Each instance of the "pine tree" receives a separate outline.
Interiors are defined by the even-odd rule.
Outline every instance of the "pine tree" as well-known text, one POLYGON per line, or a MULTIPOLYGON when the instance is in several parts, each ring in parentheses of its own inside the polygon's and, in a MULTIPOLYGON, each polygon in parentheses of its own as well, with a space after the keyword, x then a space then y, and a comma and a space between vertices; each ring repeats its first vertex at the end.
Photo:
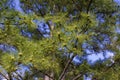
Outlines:
POLYGON ((2 50, 0 52, 0 77, 9 80, 15 80, 13 79, 22 80, 34 80, 35 77, 39 78, 39 80, 82 80, 84 75, 88 76, 92 76, 92 80, 111 80, 116 79, 114 80, 119 80, 120 73, 119 68, 120 64, 119 61, 120 57, 119 52, 119 45, 120 41, 119 39, 119 35, 116 31, 116 29, 120 25, 115 23, 117 22, 119 23, 120 16, 119 13, 120 10, 119 5, 112 0, 21 0, 22 8, 24 13, 19 12, 7 7, 9 0, 2 0, 0 3, 0 8, 1 6, 0 13, 0 44, 6 46, 13 46, 17 51, 16 53, 8 51, 2 50), (101 51, 110 50, 115 53, 114 57, 104 60, 100 61, 100 60, 93 64, 89 64, 86 58, 82 58, 92 54, 85 53, 86 48, 82 48, 84 43, 86 43, 93 47, 89 50, 93 50, 96 54, 101 51), (27 66, 31 72, 25 72, 23 77, 19 74, 18 69, 19 71, 21 65, 27 66), (43 23, 44 29, 46 25, 50 26, 47 28, 48 32, 39 30, 39 26, 35 20, 39 21, 42 20, 45 22, 43 23), (77 56, 81 56, 81 64, 74 64, 73 60, 77 56), (107 38, 108 39, 107 43, 103 41, 107 38), (48 37, 44 37, 47 33, 48 37), (104 46, 100 48, 100 44, 104 46), (33 11, 30 14, 29 10, 33 11), (118 38, 115 40, 116 36, 118 38), (26 33, 29 32, 29 34, 26 33))

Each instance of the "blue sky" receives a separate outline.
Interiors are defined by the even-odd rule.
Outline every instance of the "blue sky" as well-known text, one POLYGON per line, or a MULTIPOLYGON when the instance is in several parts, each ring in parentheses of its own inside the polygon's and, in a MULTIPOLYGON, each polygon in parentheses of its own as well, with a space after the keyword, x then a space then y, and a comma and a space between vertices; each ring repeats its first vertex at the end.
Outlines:
MULTIPOLYGON (((88 62, 93 64, 95 62, 98 60, 104 60, 105 58, 104 59, 104 54, 102 52, 95 54, 96 53, 92 54, 93 53, 89 51, 91 50, 87 50, 87 49, 85 50, 89 53, 91 53, 91 55, 88 55, 87 58, 88 62)), ((45 33, 45 32, 49 33, 51 31, 47 28, 49 28, 48 25, 47 25, 43 22, 45 21, 41 21, 35 20, 34 22, 38 25, 38 29, 42 32, 45 33), (43 24, 44 24, 46 25, 44 27, 43 24)), ((13 1, 11 5, 10 3, 10 7, 15 9, 16 10, 20 12, 23 12, 23 11, 20 5, 20 1, 18 0, 11 0, 13 1)), ((108 53, 106 53, 107 59, 109 56, 110 58, 112 54, 113 57, 113 53, 108 51, 108 53), (110 55, 110 53, 111 53, 111 54, 110 55)), ((23 32, 23 33, 29 36, 30 38, 31 36, 31 34, 24 31, 23 32)), ((78 58, 74 58, 74 59, 77 63, 79 61, 78 58)), ((48 34, 44 34, 44 37, 49 37, 49 35, 48 34)), ((114 0, 118 2, 120 0, 114 0)), ((23 13, 23 14, 24 14, 25 13, 23 13)), ((102 46, 102 45, 101 44, 101 46, 102 46)))
MULTIPOLYGON (((88 49, 86 49, 86 52, 92 55, 88 55, 86 58, 87 60, 90 64, 94 64, 97 60, 104 60, 106 58, 110 58, 114 57, 114 53, 108 50, 107 49, 104 53, 102 52, 97 53, 97 54, 92 51, 91 51, 88 49), (106 53, 106 55, 103 54, 106 53)), ((13 3, 9 3, 10 8, 14 8, 15 10, 20 12, 24 14, 24 12, 20 5, 21 5, 19 0, 9 0, 11 1, 9 2, 13 1, 11 2, 13 3)), ((50 30, 47 28, 49 28, 48 25, 46 25, 44 22, 38 21, 33 21, 38 25, 38 29, 44 33, 46 29, 47 34, 48 32, 49 34, 50 30), (42 26, 44 25, 45 24, 45 25, 46 26, 42 26)), ((79 63, 80 62, 78 57, 77 55, 75 59, 74 57, 74 61, 79 63)), ((24 31, 22 32, 25 34, 26 34, 31 37, 31 34, 24 31)), ((88 77, 84 77, 85 79, 86 80, 90 80, 92 79, 88 77)), ((120 0, 113 0, 116 2, 119 4, 120 4, 120 0)), ((13 48, 9 46, 10 49, 8 50, 12 49, 11 50, 15 51, 14 48, 13 48)), ((49 36, 48 34, 43 35, 46 37, 50 37, 49 36)), ((2 47, 4 46, 2 45, 0 45, 0 49, 3 49, 2 47)), ((117 32, 120 33, 120 29, 117 29, 117 32)), ((24 68, 25 70, 27 69, 25 68, 24 68)))

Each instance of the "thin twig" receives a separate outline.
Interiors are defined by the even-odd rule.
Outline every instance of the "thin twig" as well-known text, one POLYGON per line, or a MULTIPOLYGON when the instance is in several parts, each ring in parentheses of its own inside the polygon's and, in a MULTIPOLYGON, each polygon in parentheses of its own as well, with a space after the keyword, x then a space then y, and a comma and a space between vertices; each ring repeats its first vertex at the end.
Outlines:
POLYGON ((61 80, 65 75, 68 68, 74 57, 73 55, 68 61, 65 67, 64 68, 64 69, 61 74, 58 80, 61 80))
POLYGON ((0 73, 5 79, 9 80, 4 74, 0 72, 0 73))
POLYGON ((82 74, 79 74, 72 79, 73 80, 78 80, 81 76, 82 78, 82 74))
MULTIPOLYGON (((11 25, 20 25, 25 23, 17 24, 19 23, 16 23, 12 24, 8 24, 11 25)), ((2 25, 7 25, 4 23, 0 23, 2 25)))
POLYGON ((53 80, 55 79, 46 73, 42 71, 38 70, 38 71, 30 75, 31 76, 33 76, 39 73, 41 73, 47 76, 53 80))
POLYGON ((72 0, 73 4, 75 4, 77 9, 80 11, 82 10, 82 6, 78 6, 80 5, 76 4, 77 2, 74 1, 74 0, 72 0))
POLYGON ((15 72, 19 77, 23 80, 22 76, 19 74, 17 73, 19 72, 15 72))
POLYGON ((90 7, 92 3, 92 0, 90 0, 87 8, 87 14, 88 14, 90 7))

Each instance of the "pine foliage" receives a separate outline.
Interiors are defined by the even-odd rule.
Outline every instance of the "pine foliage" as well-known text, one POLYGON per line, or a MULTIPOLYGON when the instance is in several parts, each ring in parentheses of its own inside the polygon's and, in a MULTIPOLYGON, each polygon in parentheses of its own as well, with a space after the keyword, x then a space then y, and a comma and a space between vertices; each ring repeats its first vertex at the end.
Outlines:
POLYGON ((95 80, 112 80, 114 79, 119 80, 120 72, 120 67, 119 69, 120 63, 119 64, 120 57, 119 52, 119 44, 120 42, 119 37, 120 37, 118 33, 116 33, 116 27, 119 27, 119 23, 117 26, 116 23, 120 19, 119 10, 119 6, 112 0, 21 0, 22 6, 23 9, 25 13, 22 13, 9 8, 4 7, 6 6, 8 1, 6 0, 2 0, 0 3, 1 10, 0 17, 0 44, 3 45, 10 45, 15 47, 18 51, 18 53, 14 53, 6 52, 0 50, 0 66, 5 70, 6 74, 4 74, 3 70, 0 70, 0 75, 4 77, 9 80, 11 80, 15 78, 19 80, 30 80, 30 78, 33 80, 34 76, 39 78, 39 80, 43 80, 44 76, 46 76, 50 78, 52 78, 52 80, 82 80, 84 75, 88 75, 88 76, 92 75, 92 79, 95 80), (102 50, 109 50, 113 51, 115 54, 113 58, 114 62, 115 63, 111 62, 111 58, 103 61, 104 62, 97 62, 93 65, 89 64, 87 61, 87 59, 83 59, 81 64, 77 65, 73 62, 73 58, 76 56, 84 56, 91 55, 86 53, 85 54, 85 49, 83 47, 83 43, 87 43, 93 47, 93 49, 96 53, 102 50), (42 33, 38 30, 38 25, 33 21, 36 20, 42 20, 47 24, 48 24, 50 32, 49 37, 45 38, 42 33), (24 65, 29 67, 30 69, 30 73, 26 72, 24 76, 19 76, 19 74, 16 78, 14 74, 20 67, 20 65, 24 65), (110 42, 111 43, 107 44, 102 43, 103 39, 105 38, 101 35, 105 35, 109 36, 109 40, 110 42), (23 30, 31 33, 31 37, 23 36, 22 32, 23 30), (97 41, 100 41, 105 47, 101 49, 97 43, 97 41), (51 27, 48 22, 50 21, 53 23, 54 29, 51 29, 51 27), (27 13, 28 10, 34 11, 31 13, 27 13), (116 37, 118 38, 115 42, 114 39, 116 37), (94 43, 94 39, 98 39, 95 41, 94 43), (52 72, 54 75, 51 76, 52 72), (6 5, 3 6, 3 4, 6 4, 6 5), (66 54, 67 52, 67 55, 63 55, 66 54), (8 77, 6 75, 7 73, 8 77), (39 7, 42 6, 41 8, 39 7))

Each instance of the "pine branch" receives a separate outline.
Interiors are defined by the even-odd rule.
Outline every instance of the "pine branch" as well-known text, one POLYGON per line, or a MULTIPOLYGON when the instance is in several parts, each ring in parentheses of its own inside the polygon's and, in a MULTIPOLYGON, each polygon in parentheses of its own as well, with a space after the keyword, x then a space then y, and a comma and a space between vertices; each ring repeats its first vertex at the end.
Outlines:
POLYGON ((88 14, 90 7, 92 3, 92 0, 90 0, 87 8, 87 14, 88 14))
POLYGON ((58 80, 62 80, 65 75, 67 70, 68 70, 68 68, 74 57, 73 55, 68 61, 65 67, 64 68, 64 69, 60 76, 58 80))
MULTIPOLYGON (((22 24, 15 23, 13 24, 8 24, 11 25, 17 25, 15 26, 20 25, 22 24)), ((4 23, 0 23, 2 25, 7 25, 4 23)), ((24 24, 24 23, 23 22, 23 24, 24 24)))

